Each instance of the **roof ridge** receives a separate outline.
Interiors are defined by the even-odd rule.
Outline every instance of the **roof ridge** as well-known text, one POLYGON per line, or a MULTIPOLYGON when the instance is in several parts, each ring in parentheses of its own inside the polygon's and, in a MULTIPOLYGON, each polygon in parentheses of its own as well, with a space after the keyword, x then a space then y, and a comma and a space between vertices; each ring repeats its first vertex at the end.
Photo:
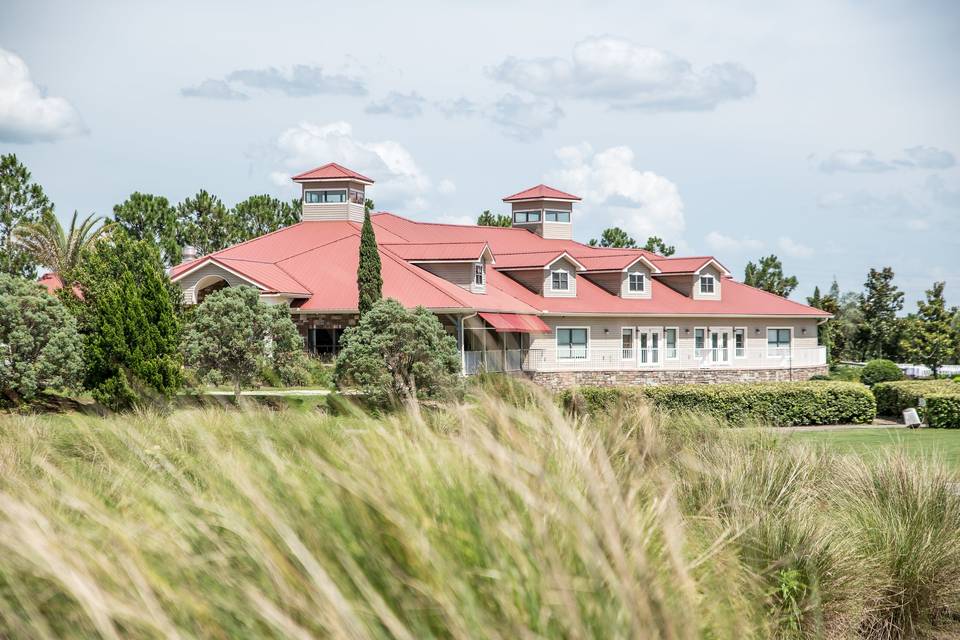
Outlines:
POLYGON ((209 253, 204 256, 200 256, 198 259, 205 257, 210 257, 221 254, 221 253, 253 242, 259 240, 268 236, 273 235, 306 223, 306 221, 301 220, 293 224, 281 227, 265 234, 246 240, 214 252, 209 253))
POLYGON ((351 233, 331 241, 321 244, 313 246, 310 248, 290 255, 274 263, 279 266, 280 262, 284 262, 327 246, 340 242, 349 238, 358 236, 359 234, 355 233, 351 233))

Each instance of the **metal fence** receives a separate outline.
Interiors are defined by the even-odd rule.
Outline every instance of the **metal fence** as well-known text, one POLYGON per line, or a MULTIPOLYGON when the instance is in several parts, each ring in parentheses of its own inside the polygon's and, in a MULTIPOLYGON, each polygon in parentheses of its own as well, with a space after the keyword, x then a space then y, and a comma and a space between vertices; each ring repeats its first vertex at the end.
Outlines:
POLYGON ((660 369, 679 370, 710 368, 788 369, 796 367, 822 366, 826 364, 826 347, 809 347, 754 349, 719 348, 715 349, 663 348, 592 349, 588 347, 573 346, 558 350, 531 349, 487 351, 468 351, 464 353, 464 371, 469 375, 484 372, 539 371, 588 371, 660 369))

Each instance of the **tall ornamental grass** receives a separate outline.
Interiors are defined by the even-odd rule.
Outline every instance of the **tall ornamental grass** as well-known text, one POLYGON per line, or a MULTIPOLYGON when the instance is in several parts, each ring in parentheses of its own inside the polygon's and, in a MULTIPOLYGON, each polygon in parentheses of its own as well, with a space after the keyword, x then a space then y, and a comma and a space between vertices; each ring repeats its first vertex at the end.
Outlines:
POLYGON ((705 417, 660 414, 644 406, 606 412, 603 417, 572 419, 534 389, 510 387, 452 406, 376 418, 358 412, 340 417, 263 411, 185 411, 166 416, 0 418, 0 638, 728 638, 907 637, 943 628, 960 614, 957 591, 960 568, 960 504, 947 472, 932 463, 916 468, 895 457, 872 464, 776 439, 759 430, 731 430, 705 417))

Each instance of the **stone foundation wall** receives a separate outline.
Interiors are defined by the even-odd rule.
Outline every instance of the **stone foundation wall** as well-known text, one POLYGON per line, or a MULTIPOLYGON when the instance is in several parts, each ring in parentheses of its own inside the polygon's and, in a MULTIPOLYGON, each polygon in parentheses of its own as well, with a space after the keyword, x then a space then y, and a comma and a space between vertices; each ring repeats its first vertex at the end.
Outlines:
POLYGON ((557 372, 535 371, 523 372, 529 379, 553 391, 575 386, 620 386, 674 384, 707 384, 747 382, 798 381, 808 380, 815 375, 825 375, 829 373, 828 365, 815 366, 789 369, 718 369, 668 370, 649 369, 645 370, 575 371, 561 371, 557 372))

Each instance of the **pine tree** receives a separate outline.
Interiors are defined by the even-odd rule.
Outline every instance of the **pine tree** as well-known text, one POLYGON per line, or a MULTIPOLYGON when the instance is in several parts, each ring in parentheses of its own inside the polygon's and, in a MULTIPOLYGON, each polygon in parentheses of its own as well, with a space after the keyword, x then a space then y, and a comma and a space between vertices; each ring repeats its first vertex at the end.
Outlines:
POLYGON ((43 191, 41 186, 31 181, 31 175, 28 169, 20 163, 14 154, 0 155, 0 272, 31 279, 36 275, 36 263, 31 254, 14 238, 14 230, 21 225, 39 222, 46 211, 53 212, 53 206, 43 191))
POLYGON ((494 214, 489 210, 485 210, 478 216, 477 223, 478 226, 500 227, 512 227, 512 220, 511 216, 504 214, 494 214))
POLYGON ((180 326, 169 282, 164 272, 158 248, 150 241, 137 241, 118 228, 110 238, 100 243, 78 270, 77 277, 83 292, 83 301, 73 305, 79 317, 84 345, 85 385, 98 401, 115 410, 129 409, 151 396, 170 397, 181 385, 179 349, 180 326))
POLYGON ((642 249, 655 253, 664 257, 669 257, 675 254, 677 248, 673 245, 668 245, 658 236, 650 236, 642 249))
POLYGON ((751 261, 746 264, 744 283, 750 286, 784 297, 788 297, 798 284, 797 278, 793 276, 785 276, 780 259, 775 255, 763 257, 756 264, 751 261))
POLYGON ((827 353, 828 361, 833 358, 834 343, 833 336, 834 322, 839 311, 839 288, 835 279, 828 294, 822 294, 818 286, 815 287, 813 295, 807 298, 807 304, 812 307, 816 308, 834 315, 834 317, 822 323, 818 327, 818 334, 819 344, 826 347, 827 353))
POLYGON ((359 259, 357 272, 358 304, 359 313, 362 317, 382 296, 382 285, 381 262, 377 246, 376 239, 369 211, 366 211, 362 228, 359 249, 359 259))
POLYGON ((598 246, 606 248, 638 248, 634 239, 628 235, 628 233, 619 227, 612 227, 603 230, 600 240, 592 239, 587 243, 591 246, 598 246))
POLYGON ((901 326, 896 314, 903 309, 904 295, 893 283, 894 273, 891 267, 885 267, 881 270, 870 269, 865 285, 865 291, 860 301, 861 320, 857 332, 857 343, 862 359, 893 358, 897 355, 901 326))
POLYGON ((917 302, 918 314, 908 322, 903 346, 907 356, 911 361, 929 366, 935 378, 941 366, 960 355, 960 334, 953 325, 953 320, 957 313, 957 309, 947 309, 943 295, 945 282, 936 282, 931 289, 926 291, 926 300, 917 302))

